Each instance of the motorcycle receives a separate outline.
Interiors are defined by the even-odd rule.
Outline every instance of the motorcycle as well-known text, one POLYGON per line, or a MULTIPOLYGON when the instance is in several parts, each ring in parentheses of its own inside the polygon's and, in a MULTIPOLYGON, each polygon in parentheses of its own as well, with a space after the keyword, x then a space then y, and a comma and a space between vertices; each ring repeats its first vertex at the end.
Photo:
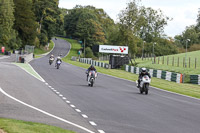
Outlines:
MULTIPOLYGON (((149 87, 151 80, 148 75, 144 75, 141 80, 140 83, 139 90, 140 88, 140 92, 142 95, 144 91, 147 96, 149 88, 149 87)), ((138 81, 136 81, 136 85, 138 86, 138 81)))
POLYGON ((59 60, 56 62, 56 67, 58 70, 62 62, 59 60))
POLYGON ((50 58, 49 61, 49 65, 51 65, 53 63, 54 59, 55 58, 50 58))
POLYGON ((96 77, 97 77, 97 73, 93 70, 91 70, 88 75, 88 86, 89 86, 93 87, 96 77))

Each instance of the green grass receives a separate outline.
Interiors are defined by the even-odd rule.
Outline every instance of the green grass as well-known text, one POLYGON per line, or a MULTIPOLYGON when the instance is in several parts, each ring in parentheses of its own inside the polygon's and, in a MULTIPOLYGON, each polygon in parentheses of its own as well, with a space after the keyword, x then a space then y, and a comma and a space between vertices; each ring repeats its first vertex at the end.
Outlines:
MULTIPOLYGON (((48 125, 38 123, 28 122, 17 120, 10 119, 0 118, 0 129, 2 129, 7 133, 76 133, 71 131, 66 130, 56 127, 48 125)), ((53 44, 52 40, 49 46, 49 50, 40 49, 36 48, 34 51, 35 57, 37 58, 42 56, 39 55, 49 52, 54 46, 54 42, 53 44)), ((14 63, 18 66, 21 67, 32 74, 33 75, 37 78, 40 79, 40 76, 32 70, 32 69, 28 64, 18 63, 14 63)))
POLYGON ((10 133, 74 133, 74 132, 66 130, 56 127, 43 124, 30 122, 27 122, 19 120, 8 119, 0 118, 0 129, 3 129, 5 132, 10 133))
POLYGON ((42 80, 44 80, 38 75, 39 74, 35 72, 32 68, 31 66, 30 68, 30 65, 26 63, 13 63, 16 65, 20 67, 28 72, 37 78, 37 79, 42 80))
MULTIPOLYGON (((199 85, 189 84, 183 83, 185 84, 180 84, 173 82, 168 81, 161 79, 155 78, 153 77, 152 79, 151 86, 156 87, 161 89, 170 91, 175 92, 177 93, 186 95, 198 98, 200 98, 200 87, 199 85)), ((127 72, 123 70, 117 69, 107 69, 99 67, 96 67, 96 68, 98 72, 114 76, 120 78, 126 79, 128 80, 135 81, 138 79, 138 75, 127 72)), ((71 40, 65 39, 70 42, 72 47, 71 46, 71 50, 68 56, 64 58, 64 61, 73 65, 81 67, 86 69, 91 65, 87 64, 74 61, 71 61, 71 56, 78 56, 77 51, 81 48, 80 44, 77 43, 77 41, 71 40)), ((141 61, 140 59, 140 62, 144 62, 146 61, 141 61)), ((149 64, 150 66, 150 63, 149 64)))
POLYGON ((54 46, 54 45, 53 41, 50 41, 48 50, 44 48, 35 48, 34 51, 35 57, 38 56, 36 57, 40 57, 40 55, 47 53, 52 50, 52 49, 54 46))
POLYGON ((156 62, 157 63, 153 64, 150 58, 145 60, 140 59, 136 59, 137 65, 139 67, 145 67, 155 69, 164 70, 174 72, 180 73, 188 75, 196 74, 200 74, 200 51, 195 51, 193 52, 188 52, 187 55, 187 68, 183 67, 183 62, 185 62, 185 53, 178 54, 174 55, 165 56, 164 59, 164 65, 163 62, 163 57, 159 57, 156 58, 156 62), (197 65, 196 63, 197 68, 195 70, 195 57, 197 60, 197 65), (167 58, 169 59, 168 64, 167 66, 167 58), (190 69, 189 66, 189 57, 190 59, 190 69), (158 65, 158 59, 159 58, 160 58, 159 61, 160 60, 158 65), (178 64, 178 57, 179 59, 179 67, 178 64), (174 65, 173 62, 173 57, 174 59, 174 65))
POLYGON ((63 60, 67 62, 72 61, 70 60, 72 56, 74 56, 78 57, 78 51, 81 47, 81 45, 75 40, 63 38, 60 38, 65 40, 68 41, 71 45, 71 49, 69 55, 68 53, 68 57, 67 55, 63 60))

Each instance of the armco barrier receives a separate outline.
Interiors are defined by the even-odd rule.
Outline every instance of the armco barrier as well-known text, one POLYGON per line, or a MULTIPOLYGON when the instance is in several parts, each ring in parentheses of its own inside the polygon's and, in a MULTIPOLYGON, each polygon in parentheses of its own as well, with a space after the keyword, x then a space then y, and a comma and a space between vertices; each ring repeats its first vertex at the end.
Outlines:
MULTIPOLYGON (((182 83, 182 74, 169 72, 167 71, 158 70, 152 69, 148 69, 149 72, 152 77, 154 77, 167 80, 170 81, 176 82, 178 83, 182 83)), ((125 71, 137 74, 139 74, 140 70, 140 69, 141 68, 132 66, 126 65, 125 66, 125 71)), ((200 84, 200 76, 197 78, 199 78, 198 80, 200 84)), ((197 81, 195 78, 194 82, 196 83, 197 81)))
POLYGON ((191 83, 200 85, 200 75, 190 75, 190 81, 191 83))
POLYGON ((89 64, 100 67, 103 67, 109 69, 111 68, 110 64, 109 64, 102 62, 98 62, 94 60, 93 60, 90 58, 81 58, 80 57, 79 62, 89 64))

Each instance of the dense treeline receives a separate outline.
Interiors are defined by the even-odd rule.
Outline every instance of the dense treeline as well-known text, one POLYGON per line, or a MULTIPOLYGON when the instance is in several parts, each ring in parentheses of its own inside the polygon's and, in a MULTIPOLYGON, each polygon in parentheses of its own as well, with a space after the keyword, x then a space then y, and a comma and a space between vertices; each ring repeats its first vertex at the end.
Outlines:
POLYGON ((61 22, 62 17, 60 9, 58 7, 58 1, 60 0, 0 0, 0 46, 4 46, 8 49, 24 48, 25 45, 32 45, 37 47, 44 46, 48 43, 55 34, 56 30, 56 29, 61 22))
POLYGON ((87 50, 91 51, 92 46, 97 44, 118 45, 123 45, 129 46, 129 53, 132 55, 136 55, 141 56, 144 43, 144 52, 151 54, 152 50, 153 44, 156 43, 155 50, 155 54, 158 55, 172 54, 177 53, 177 49, 175 45, 173 45, 172 41, 168 40, 165 36, 163 30, 170 18, 163 15, 161 10, 157 11, 151 8, 147 8, 143 6, 139 6, 139 3, 134 0, 126 5, 128 7, 119 14, 119 22, 115 23, 106 13, 103 9, 97 9, 91 6, 77 6, 71 10, 67 10, 67 14, 65 17, 64 29, 68 37, 75 38, 82 41, 86 44, 87 50))
POLYGON ((114 22, 103 9, 98 9, 92 6, 76 6, 72 9, 58 9, 59 0, 0 0, 0 46, 5 46, 11 49, 22 48, 26 45, 32 45, 38 47, 43 47, 50 41, 53 36, 60 35, 76 39, 82 42, 86 47, 85 49, 86 57, 98 56, 97 52, 93 54, 91 48, 95 45, 100 45, 104 44, 109 45, 121 45, 129 46, 129 52, 131 56, 141 56, 142 52, 150 55, 154 52, 157 56, 161 55, 174 54, 180 52, 184 52, 187 43, 189 49, 192 50, 200 49, 200 11, 197 17, 197 24, 187 27, 185 31, 180 35, 175 36, 175 38, 169 38, 164 33, 164 29, 168 22, 172 19, 164 15, 161 10, 155 10, 149 7, 140 6, 140 0, 131 0, 127 5, 127 7, 118 14, 118 22, 114 22))

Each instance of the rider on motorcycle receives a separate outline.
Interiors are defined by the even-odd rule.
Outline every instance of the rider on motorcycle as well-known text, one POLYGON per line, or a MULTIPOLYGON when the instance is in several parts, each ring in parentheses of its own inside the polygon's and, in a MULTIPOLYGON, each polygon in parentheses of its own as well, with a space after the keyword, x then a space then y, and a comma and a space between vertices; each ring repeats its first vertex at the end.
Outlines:
POLYGON ((49 60, 53 59, 54 61, 54 55, 52 54, 49 58, 49 60))
POLYGON ((87 82, 88 80, 89 73, 91 70, 95 70, 93 71, 97 72, 95 67, 92 65, 86 70, 87 78, 87 82))
POLYGON ((146 68, 141 68, 141 72, 139 73, 138 82, 138 88, 140 85, 140 83, 142 79, 142 77, 146 75, 150 77, 148 78, 151 78, 151 75, 147 72, 146 68))
POLYGON ((57 66, 57 62, 60 61, 62 64, 62 60, 60 56, 61 55, 59 55, 56 60, 55 64, 55 68, 57 66))

